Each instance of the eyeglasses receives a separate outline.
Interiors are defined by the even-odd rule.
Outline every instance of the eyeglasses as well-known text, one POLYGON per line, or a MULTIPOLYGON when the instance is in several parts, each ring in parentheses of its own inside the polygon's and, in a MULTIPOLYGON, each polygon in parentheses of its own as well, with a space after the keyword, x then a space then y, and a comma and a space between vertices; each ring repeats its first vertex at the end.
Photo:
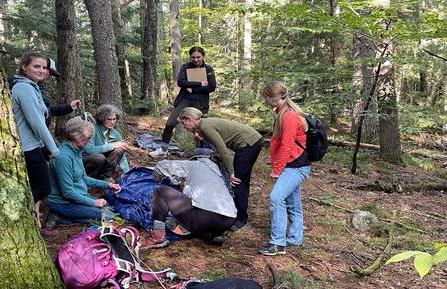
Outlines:
POLYGON ((105 120, 110 121, 117 121, 117 118, 108 118, 105 120))

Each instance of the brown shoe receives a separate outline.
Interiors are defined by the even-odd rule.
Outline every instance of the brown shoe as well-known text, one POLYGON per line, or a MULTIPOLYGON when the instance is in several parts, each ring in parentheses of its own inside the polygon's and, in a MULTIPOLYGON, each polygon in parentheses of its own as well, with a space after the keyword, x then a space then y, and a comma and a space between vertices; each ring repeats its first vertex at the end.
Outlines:
POLYGON ((142 246, 144 248, 162 248, 168 246, 170 242, 166 237, 166 232, 161 230, 154 230, 149 233, 149 234, 147 238, 143 241, 142 246))

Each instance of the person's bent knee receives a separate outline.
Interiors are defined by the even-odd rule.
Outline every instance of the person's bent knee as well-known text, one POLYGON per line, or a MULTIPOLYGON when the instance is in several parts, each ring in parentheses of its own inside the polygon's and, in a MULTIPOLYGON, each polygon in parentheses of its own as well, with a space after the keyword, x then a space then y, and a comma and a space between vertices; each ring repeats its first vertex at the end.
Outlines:
POLYGON ((105 155, 98 153, 100 154, 91 154, 87 156, 86 155, 86 160, 90 163, 100 164, 104 164, 106 162, 106 158, 105 155))

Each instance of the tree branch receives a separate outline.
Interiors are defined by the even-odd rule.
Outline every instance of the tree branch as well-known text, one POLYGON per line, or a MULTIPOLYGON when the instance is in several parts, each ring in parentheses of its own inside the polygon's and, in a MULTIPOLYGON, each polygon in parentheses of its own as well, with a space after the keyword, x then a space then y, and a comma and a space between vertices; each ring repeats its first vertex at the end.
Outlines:
POLYGON ((440 56, 434 53, 423 48, 422 51, 423 51, 429 54, 430 55, 445 61, 447 61, 447 58, 440 56))

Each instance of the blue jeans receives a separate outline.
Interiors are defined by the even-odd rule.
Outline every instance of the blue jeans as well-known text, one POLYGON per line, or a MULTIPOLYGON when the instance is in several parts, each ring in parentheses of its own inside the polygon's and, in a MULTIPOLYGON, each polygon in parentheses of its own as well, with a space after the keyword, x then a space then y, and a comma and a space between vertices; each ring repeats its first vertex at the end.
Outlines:
POLYGON ((277 180, 270 195, 271 227, 271 238, 270 243, 281 246, 286 246, 287 244, 298 245, 302 243, 303 239, 303 213, 301 199, 301 191, 300 187, 302 182, 307 179, 311 171, 311 166, 304 166, 306 167, 294 168, 285 168, 277 180))
POLYGON ((65 224, 79 223, 82 224, 89 224, 96 221, 97 222, 103 219, 109 220, 113 219, 113 214, 110 209, 107 209, 107 207, 100 208, 73 203, 66 204, 66 203, 61 204, 48 202, 49 209, 59 217, 58 223, 65 224))

